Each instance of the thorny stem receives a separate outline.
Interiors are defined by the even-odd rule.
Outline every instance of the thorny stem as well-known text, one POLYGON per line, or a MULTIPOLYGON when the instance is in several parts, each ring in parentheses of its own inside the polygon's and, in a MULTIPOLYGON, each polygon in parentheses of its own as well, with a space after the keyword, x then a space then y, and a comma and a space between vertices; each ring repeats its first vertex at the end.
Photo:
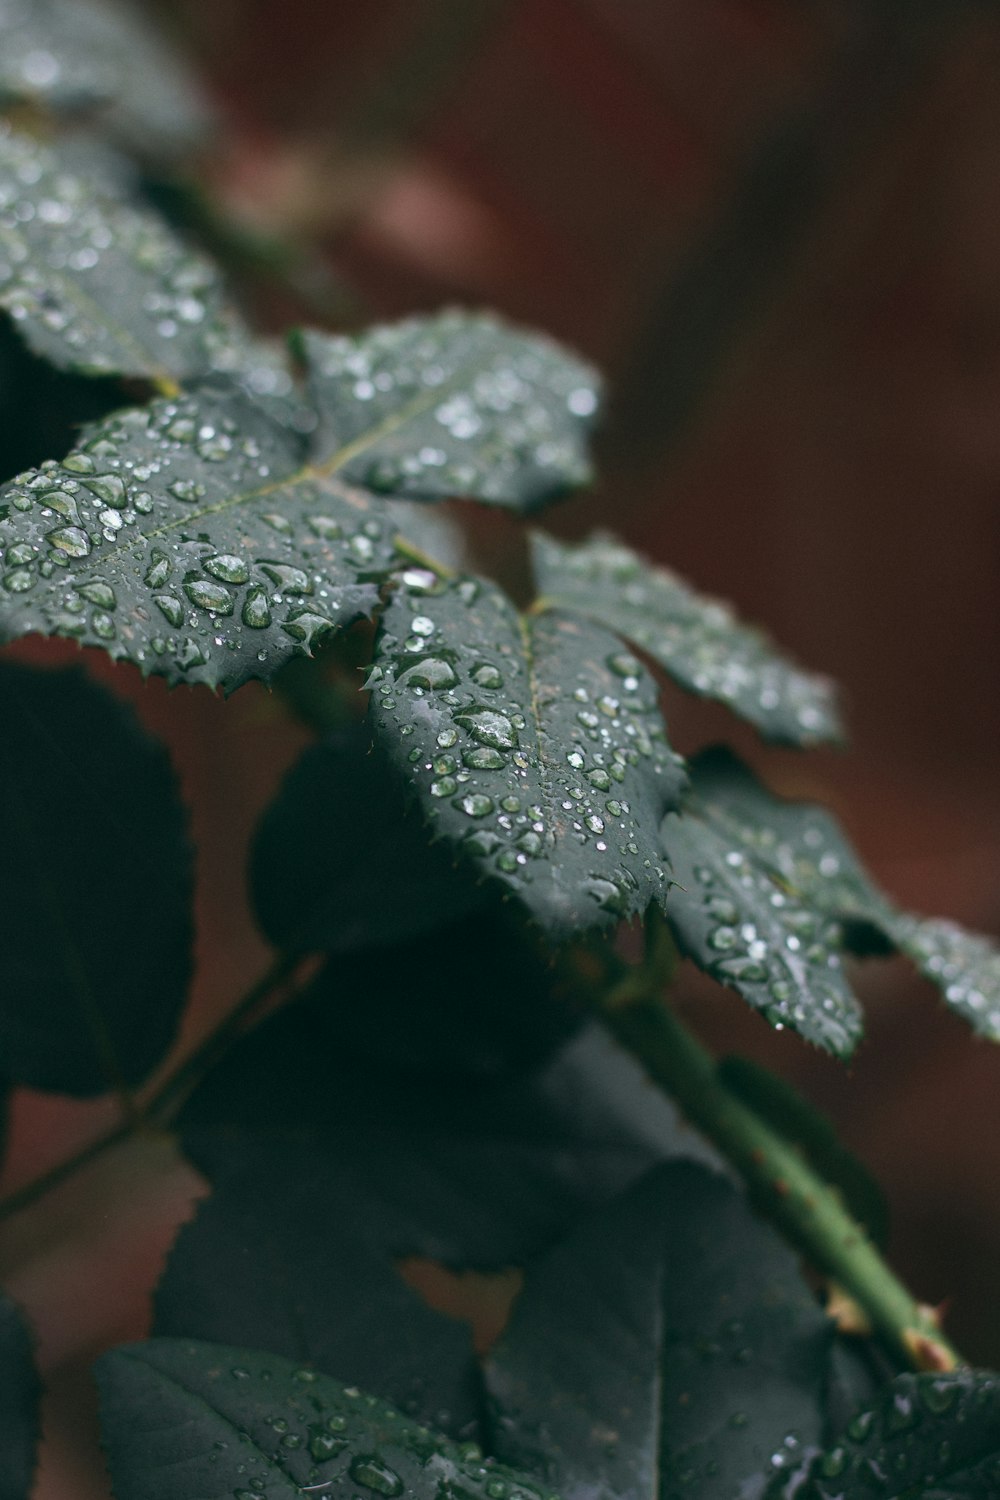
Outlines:
POLYGON ((946 1372, 965 1362, 941 1332, 934 1310, 919 1304, 888 1267, 860 1224, 847 1212, 838 1192, 821 1179, 797 1149, 728 1089, 719 1076, 716 1063, 663 1000, 664 976, 656 963, 655 947, 645 965, 631 971, 603 997, 603 1020, 618 1040, 639 1060, 651 1078, 673 1098, 689 1121, 701 1130, 746 1183, 757 1203, 815 1269, 845 1290, 865 1315, 874 1333, 912 1368, 946 1372))
POLYGON ((63 1160, 0 1200, 0 1221, 7 1219, 38 1200, 115 1146, 144 1131, 163 1129, 168 1125, 200 1080, 216 1063, 259 1009, 293 977, 301 962, 299 957, 281 956, 190 1053, 159 1084, 144 1102, 137 1103, 128 1116, 63 1160))

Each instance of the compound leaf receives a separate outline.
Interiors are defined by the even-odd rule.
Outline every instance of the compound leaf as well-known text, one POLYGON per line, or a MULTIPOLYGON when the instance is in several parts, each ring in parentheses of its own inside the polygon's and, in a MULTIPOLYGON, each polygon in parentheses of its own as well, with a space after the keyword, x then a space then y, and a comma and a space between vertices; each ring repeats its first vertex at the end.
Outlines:
POLYGON ((172 157, 198 143, 205 135, 210 116, 199 91, 172 51, 134 9, 105 0, 5 0, 0 13, 0 108, 23 103, 71 120, 83 113, 97 122, 117 144, 149 157, 172 157))
POLYGON ((142 1080, 161 1059, 172 1039, 184 1001, 191 964, 192 863, 184 812, 165 750, 142 732, 131 710, 76 669, 45 672, 0 662, 0 699, 4 731, 0 739, 0 824, 3 828, 4 899, 0 909, 0 942, 6 974, 0 1005, 0 1068, 12 1081, 82 1096, 142 1080))
POLYGON ((338 1151, 242 1132, 200 1140, 197 1155, 209 1168, 214 1191, 199 1205, 196 1219, 182 1229, 156 1296, 154 1332, 262 1347, 368 1389, 376 1388, 411 1415, 465 1437, 477 1431, 478 1383, 469 1327, 430 1309, 394 1270, 393 1258, 423 1249, 421 1232, 377 1188, 345 1170, 338 1151))
POLYGON ((762 632, 739 622, 725 603, 702 595, 670 570, 652 565, 608 533, 596 533, 580 545, 566 544, 541 533, 533 534, 533 561, 539 592, 547 604, 585 614, 624 635, 656 660, 681 686, 701 696, 718 699, 755 726, 767 740, 802 745, 843 738, 833 685, 828 679, 799 669, 777 650, 762 632))
POLYGON ((802 1455, 787 1455, 765 1491, 766 1500, 890 1500, 985 1500, 1000 1488, 1000 1378, 991 1372, 961 1370, 948 1374, 900 1375, 887 1385, 875 1405, 856 1414, 836 1444, 821 1454, 810 1448, 802 1455))
POLYGON ((0 1292, 0 1452, 4 1456, 0 1468, 0 1500, 28 1500, 32 1487, 40 1425, 39 1416, 40 1383, 36 1372, 30 1335, 16 1306, 0 1292))
POLYGON ((308 363, 311 394, 319 415, 316 460, 321 465, 337 454, 344 479, 378 492, 423 501, 459 496, 523 511, 534 510, 559 493, 586 482, 590 476, 585 439, 599 400, 598 378, 590 367, 541 335, 523 333, 490 316, 455 311, 374 328, 354 337, 303 334, 302 349, 308 363))
POLYGON ((700 805, 707 809, 715 826, 747 850, 758 867, 768 870, 813 911, 841 927, 843 945, 857 953, 899 951, 911 959, 923 975, 942 991, 946 1003, 981 1035, 1000 1041, 1000 953, 994 941, 943 919, 927 919, 900 912, 868 876, 832 814, 818 806, 785 800, 772 793, 728 750, 713 747, 692 761, 692 780, 700 805))
POLYGON ((159 1339, 110 1352, 98 1364, 104 1433, 115 1494, 128 1500, 174 1500, 180 1495, 233 1496, 246 1500, 264 1490, 268 1500, 297 1500, 311 1485, 321 1493, 362 1492, 429 1500, 448 1495, 494 1500, 497 1485, 523 1490, 528 1500, 542 1500, 538 1485, 500 1465, 482 1461, 477 1448, 457 1445, 406 1418, 396 1408, 279 1356, 206 1343, 159 1339))
POLYGON ((667 815, 662 828, 663 845, 676 882, 663 908, 683 952, 719 982, 733 989, 775 1026, 788 1026, 806 1039, 841 1057, 848 1057, 862 1034, 861 1011, 846 979, 839 950, 840 929, 787 887, 769 867, 759 865, 745 844, 713 821, 711 806, 694 797, 683 813, 667 815))
POLYGON ((54 150, 0 126, 0 303, 29 347, 58 367, 92 375, 124 375, 164 381, 182 380, 208 371, 236 335, 236 325, 225 306, 220 276, 211 263, 182 244, 157 215, 106 195, 86 179, 65 168, 54 150))
POLYGON ((832 1328, 801 1280, 793 1253, 750 1213, 741 1196, 722 1179, 691 1163, 673 1163, 657 1169, 577 1228, 529 1272, 507 1329, 487 1361, 487 1381, 495 1417, 494 1440, 499 1457, 539 1473, 569 1500, 711 1500, 743 1493, 740 1484, 762 1467, 792 1428, 803 1443, 818 1442, 822 1429, 822 1392, 832 1328))
POLYGON ((370 683, 376 732, 397 765, 410 777, 435 834, 452 840, 482 874, 492 876, 520 898, 542 925, 558 936, 642 912, 669 884, 656 832, 663 810, 676 805, 686 779, 682 764, 668 745, 653 682, 611 633, 594 624, 551 613, 522 620, 503 592, 483 581, 468 577, 429 589, 402 583, 385 612, 370 683))
POLYGON ((400 776, 372 751, 369 726, 354 725, 329 733, 321 743, 309 748, 285 778, 278 795, 263 816, 254 839, 250 869, 252 896, 260 925, 271 942, 284 951, 322 951, 341 954, 372 945, 382 947, 411 939, 447 922, 457 921, 483 903, 483 893, 455 868, 454 856, 441 845, 433 845, 419 813, 408 806, 400 776))

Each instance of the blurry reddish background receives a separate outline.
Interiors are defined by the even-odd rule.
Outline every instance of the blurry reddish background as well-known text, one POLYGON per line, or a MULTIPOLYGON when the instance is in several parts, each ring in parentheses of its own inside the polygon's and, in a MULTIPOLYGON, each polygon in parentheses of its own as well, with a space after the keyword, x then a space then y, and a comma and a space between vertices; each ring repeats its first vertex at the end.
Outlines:
MULTIPOLYGON (((457 302, 491 305, 577 345, 609 372, 611 394, 599 490, 547 519, 567 535, 603 522, 763 624, 807 664, 843 683, 852 731, 851 754, 762 752, 720 712, 668 696, 671 730, 681 749, 709 736, 733 738, 782 789, 832 802, 880 880, 904 902, 996 934, 1000 925, 1000 620, 996 608, 1000 563, 1000 21, 989 6, 947 0, 368 0, 363 6, 305 0, 148 0, 168 29, 201 64, 231 128, 208 167, 235 216, 308 245, 284 293, 255 298, 256 312, 276 329, 325 309, 346 323, 457 302)), ((860 976, 870 1015, 869 1039, 849 1071, 768 1030, 735 1000, 690 979, 684 1003, 715 1048, 745 1051, 778 1067, 809 1091, 886 1185, 894 1212, 893 1261, 929 1302, 952 1296, 949 1330, 972 1359, 1000 1365, 1000 1306, 994 1273, 1000 1246, 1000 1050, 973 1041, 901 964, 878 964, 860 976)), ((242 867, 252 821, 301 741, 264 693, 248 688, 225 705, 202 692, 171 694, 117 669, 112 675, 172 746, 194 808, 201 853, 200 949, 204 965, 188 1036, 257 973, 263 955, 245 913, 242 867)), ((90 1287, 120 1337, 143 1330, 142 1288, 170 1231, 161 1226, 129 1271, 109 1260, 90 1287)), ((95 1107, 34 1106, 15 1115, 21 1173, 46 1156, 69 1114, 90 1130, 95 1107)), ((476 525, 501 567, 516 570, 517 534, 504 519, 484 514, 476 525)), ((53 1458, 43 1487, 46 1500, 81 1495, 53 1458)), ((192 1191, 189 1179, 174 1178, 174 1213, 192 1191)))

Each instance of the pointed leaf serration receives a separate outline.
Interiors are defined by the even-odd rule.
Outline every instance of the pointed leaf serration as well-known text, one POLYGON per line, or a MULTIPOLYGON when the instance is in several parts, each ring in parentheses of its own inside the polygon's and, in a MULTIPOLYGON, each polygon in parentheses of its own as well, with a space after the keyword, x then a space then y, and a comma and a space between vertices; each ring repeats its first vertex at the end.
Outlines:
POLYGON ((372 674, 374 722, 390 755, 411 780, 436 833, 453 840, 476 868, 508 885, 543 926, 559 936, 635 914, 662 897, 669 880, 656 833, 664 809, 676 805, 687 778, 682 763, 669 747, 652 680, 616 637, 595 624, 552 613, 522 619, 500 589, 474 577, 439 585, 401 584, 386 610, 372 674))
POLYGON ((539 532, 533 536, 533 564, 540 594, 548 604, 586 614, 616 630, 646 652, 683 687, 700 696, 716 699, 753 724, 769 741, 803 745, 843 738, 833 684, 825 677, 803 671, 781 654, 762 632, 737 620, 728 604, 700 594, 674 572, 650 564, 610 534, 600 532, 578 545, 567 545, 539 532))

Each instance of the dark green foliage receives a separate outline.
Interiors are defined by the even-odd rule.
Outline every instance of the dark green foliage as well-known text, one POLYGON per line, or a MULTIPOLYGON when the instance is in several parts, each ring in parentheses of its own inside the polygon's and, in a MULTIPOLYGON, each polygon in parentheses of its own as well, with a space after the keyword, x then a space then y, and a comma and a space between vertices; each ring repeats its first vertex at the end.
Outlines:
POLYGON ((680 759, 670 750, 651 679, 608 631, 552 612, 522 619, 502 592, 482 580, 467 578, 441 585, 409 583, 397 591, 386 609, 371 678, 376 729, 398 766, 411 777, 435 834, 449 838, 475 867, 515 892, 537 920, 557 938, 641 912, 664 894, 670 880, 654 834, 661 815, 676 803, 687 780, 680 759))
POLYGON ((496 1418, 496 1452, 541 1475, 569 1500, 592 1496, 605 1500, 707 1500, 738 1494, 742 1482, 764 1465, 791 1429, 803 1443, 817 1442, 822 1432, 821 1398, 832 1328, 797 1275, 795 1258, 772 1232, 756 1221, 732 1186, 691 1163, 663 1166, 588 1221, 531 1270, 510 1326, 490 1358, 487 1376, 496 1418))
POLYGON ((789 1026, 805 1038, 840 1056, 849 1056, 861 1034, 861 1013, 844 974, 839 951, 839 929, 786 886, 775 874, 755 862, 750 851, 713 823, 710 810, 694 802, 684 813, 668 815, 661 833, 676 884, 664 908, 683 952, 723 984, 734 989, 775 1026, 789 1026))
POLYGON ((4 956, 5 982, 0 1003, 0 1072, 18 1083, 82 1095, 142 1080, 160 1060, 173 1038, 185 996, 191 964, 192 858, 172 769, 162 748, 143 734, 129 709, 78 671, 40 672, 8 662, 0 664, 0 825, 3 829, 4 899, 0 907, 0 949, 4 956))
POLYGON ((374 945, 380 947, 405 942, 447 922, 456 922, 483 904, 483 893, 456 868, 454 856, 444 845, 432 845, 419 813, 407 807, 403 782, 372 748, 370 727, 355 724, 330 733, 321 743, 309 749, 288 775, 258 829, 252 850, 250 876, 253 901, 259 924, 271 942, 284 951, 344 953, 374 945))
POLYGON ((842 929, 841 946, 860 953, 898 950, 913 960, 923 975, 942 990, 946 1003, 983 1035, 1000 1040, 1000 955, 991 941, 944 920, 923 919, 900 912, 868 876, 835 819, 822 807, 785 800, 772 793, 725 748, 711 748, 692 761, 692 784, 698 806, 719 832, 743 847, 754 864, 780 882, 790 895, 842 929))
POLYGON ((267 1500, 297 1500, 309 1486, 320 1486, 323 1494, 365 1494, 431 1500, 501 1500, 516 1490, 531 1500, 540 1500, 546 1492, 530 1480, 494 1463, 484 1463, 476 1447, 456 1445, 410 1420, 390 1405, 280 1357, 220 1345, 162 1339, 112 1352, 99 1363, 103 1418, 113 1483, 121 1500, 178 1500, 179 1495, 235 1496, 237 1500, 253 1500, 263 1490, 267 1500))
POLYGON ((2 0, 0 7, 0 107, 32 105, 70 123, 81 117, 94 122, 118 144, 146 158, 171 158, 203 142, 210 120, 199 89, 162 41, 138 16, 135 9, 116 0, 2 0))
POLYGON ((900 1375, 884 1390, 875 1405, 854 1415, 837 1442, 824 1452, 789 1457, 767 1489, 766 1500, 954 1500, 986 1500, 1000 1492, 1000 1380, 993 1374, 965 1370, 946 1375, 900 1375))
POLYGON ((0 1291, 0 1456, 0 1500, 28 1500, 35 1468, 39 1428, 40 1383, 36 1374, 30 1335, 16 1306, 0 1291))
POLYGON ((196 1155, 211 1172, 212 1195, 199 1206, 196 1220, 182 1230, 157 1295, 154 1331, 264 1348, 324 1372, 348 1384, 377 1390, 412 1416, 463 1438, 476 1434, 479 1414, 476 1374, 469 1328, 430 1309, 405 1285, 392 1264, 395 1257, 427 1251, 428 1231, 355 1170, 346 1169, 340 1152, 243 1132, 197 1142, 196 1155))
POLYGON ((801 745, 843 737, 832 682, 792 665, 763 634, 738 622, 726 603, 700 595, 674 573, 648 563, 608 533, 597 533, 579 546, 570 546, 538 532, 532 538, 534 568, 540 594, 548 604, 581 612, 613 628, 642 648, 685 688, 700 695, 717 699, 754 724, 769 741, 801 745))

